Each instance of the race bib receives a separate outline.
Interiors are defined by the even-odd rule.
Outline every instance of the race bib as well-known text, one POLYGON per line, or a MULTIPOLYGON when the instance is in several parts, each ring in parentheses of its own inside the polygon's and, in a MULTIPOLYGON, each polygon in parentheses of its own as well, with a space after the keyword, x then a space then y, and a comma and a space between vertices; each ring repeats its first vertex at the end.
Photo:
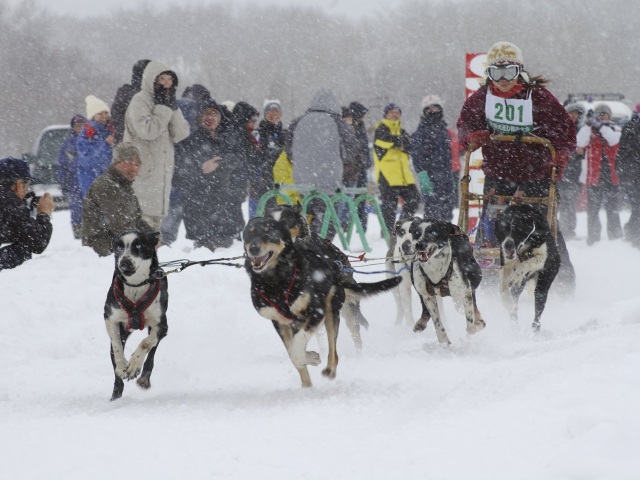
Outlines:
POLYGON ((530 95, 525 99, 507 99, 495 96, 489 91, 487 91, 485 107, 485 114, 487 122, 492 129, 503 134, 512 134, 520 132, 524 134, 529 134, 533 132, 533 123, 532 102, 530 95))

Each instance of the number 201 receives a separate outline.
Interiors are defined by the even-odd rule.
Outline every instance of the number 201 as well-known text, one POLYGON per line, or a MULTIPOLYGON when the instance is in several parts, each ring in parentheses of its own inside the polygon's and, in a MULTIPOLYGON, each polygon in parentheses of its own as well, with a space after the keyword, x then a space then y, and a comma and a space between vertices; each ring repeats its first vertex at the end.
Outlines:
MULTIPOLYGON (((495 103, 495 118, 498 120, 502 120, 506 118, 507 121, 513 121, 515 116, 515 112, 516 108, 512 105, 506 105, 506 107, 501 103, 495 103)), ((517 107, 518 115, 518 122, 522 123, 523 119, 523 105, 517 107)))

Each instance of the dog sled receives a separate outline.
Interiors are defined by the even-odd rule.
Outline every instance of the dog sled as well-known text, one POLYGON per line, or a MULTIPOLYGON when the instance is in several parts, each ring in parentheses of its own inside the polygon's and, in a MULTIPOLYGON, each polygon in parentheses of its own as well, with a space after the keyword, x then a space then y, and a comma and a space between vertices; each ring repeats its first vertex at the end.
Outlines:
MULTIPOLYGON (((463 232, 468 234, 474 250, 474 255, 479 265, 486 270, 495 270, 500 268, 500 248, 496 243, 493 234, 493 227, 497 215, 511 203, 525 203, 535 205, 543 204, 547 206, 547 220, 554 237, 557 238, 557 209, 558 201, 556 185, 557 170, 555 166, 551 168, 550 176, 551 180, 548 196, 542 197, 523 196, 521 191, 513 195, 498 195, 492 192, 487 194, 471 192, 470 186, 472 178, 471 173, 471 160, 473 151, 470 147, 466 152, 465 157, 464 174, 461 180, 460 203, 458 225, 463 232), (470 210, 478 211, 477 217, 470 217, 470 210)), ((550 141, 544 138, 532 136, 492 135, 491 141, 535 143, 544 145, 550 151, 553 161, 557 152, 550 141)))

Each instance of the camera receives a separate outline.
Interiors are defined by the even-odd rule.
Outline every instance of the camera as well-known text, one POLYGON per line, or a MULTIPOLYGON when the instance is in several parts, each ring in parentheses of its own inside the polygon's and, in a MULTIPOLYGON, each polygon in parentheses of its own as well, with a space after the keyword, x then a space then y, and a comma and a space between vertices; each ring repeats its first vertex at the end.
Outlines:
POLYGON ((39 201, 41 197, 36 195, 34 192, 30 191, 25 196, 25 200, 27 204, 32 211, 36 209, 38 202, 39 201))

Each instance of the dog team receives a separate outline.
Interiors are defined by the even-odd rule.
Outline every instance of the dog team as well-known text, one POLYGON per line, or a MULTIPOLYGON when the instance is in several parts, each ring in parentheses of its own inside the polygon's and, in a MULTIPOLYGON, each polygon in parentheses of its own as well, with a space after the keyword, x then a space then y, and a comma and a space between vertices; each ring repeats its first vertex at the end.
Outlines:
MULTIPOLYGON (((348 257, 329 241, 313 234, 300 207, 278 206, 249 221, 243 232, 246 271, 251 281, 250 294, 253 305, 258 314, 272 322, 300 378, 303 388, 312 386, 307 366, 321 364, 318 352, 307 351, 307 343, 323 324, 328 342, 328 360, 322 374, 329 378, 335 378, 338 364, 337 341, 340 317, 344 316, 357 349, 361 349, 360 326, 369 326, 360 309, 360 300, 390 290, 394 291, 397 307, 396 322, 413 321, 411 302, 411 286, 419 294, 423 312, 413 328, 416 332, 424 330, 432 318, 438 342, 450 344, 441 316, 441 298, 449 295, 464 312, 467 333, 474 334, 486 327, 476 302, 476 291, 483 277, 467 236, 455 225, 442 220, 415 217, 397 220, 386 262, 390 278, 372 283, 359 283, 354 278, 348 257)), ((168 286, 166 274, 160 269, 156 249, 159 234, 128 230, 113 239, 115 270, 104 308, 104 317, 111 344, 111 358, 115 376, 112 400, 122 397, 125 380, 137 379, 137 385, 149 389, 156 350, 160 341, 167 333, 168 286), (123 347, 133 330, 148 331, 127 362, 123 347)), ((535 284, 535 307, 534 330, 538 329, 549 289, 560 267, 560 258, 546 220, 535 207, 524 204, 509 206, 500 214, 496 223, 496 235, 499 240, 501 261, 500 286, 502 297, 513 321, 517 321, 517 299, 530 280, 535 284)))

